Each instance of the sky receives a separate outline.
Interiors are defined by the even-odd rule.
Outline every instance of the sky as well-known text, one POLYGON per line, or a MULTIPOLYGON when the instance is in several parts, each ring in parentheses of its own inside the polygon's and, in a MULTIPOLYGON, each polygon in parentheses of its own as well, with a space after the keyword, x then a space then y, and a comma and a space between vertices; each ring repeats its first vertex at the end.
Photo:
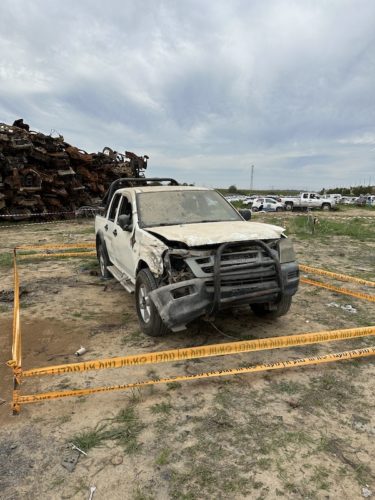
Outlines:
POLYGON ((109 0, 0 0, 0 122, 11 123, 21 116, 35 131, 61 133, 68 142, 90 152, 109 146, 118 151, 128 150, 150 156, 148 176, 173 176, 180 181, 204 186, 250 188, 250 165, 254 165, 253 189, 317 189, 375 183, 375 0, 109 0))

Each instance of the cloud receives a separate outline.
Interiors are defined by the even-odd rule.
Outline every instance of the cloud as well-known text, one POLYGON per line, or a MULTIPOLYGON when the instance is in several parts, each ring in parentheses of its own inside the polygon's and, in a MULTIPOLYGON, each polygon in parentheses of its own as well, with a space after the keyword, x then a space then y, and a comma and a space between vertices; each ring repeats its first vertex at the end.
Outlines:
POLYGON ((370 175, 374 162, 373 138, 375 134, 373 96, 375 84, 374 43, 375 4, 370 0, 355 2, 347 0, 301 2, 296 0, 202 2, 197 0, 165 1, 144 0, 140 2, 110 0, 104 4, 98 0, 67 1, 62 4, 45 0, 3 0, 0 5, 0 120, 10 122, 21 116, 35 128, 43 131, 58 130, 72 143, 91 151, 108 145, 118 150, 130 150, 150 154, 150 175, 172 175, 185 181, 221 186, 233 184, 248 187, 249 166, 255 163, 256 187, 319 187, 353 183, 370 175))

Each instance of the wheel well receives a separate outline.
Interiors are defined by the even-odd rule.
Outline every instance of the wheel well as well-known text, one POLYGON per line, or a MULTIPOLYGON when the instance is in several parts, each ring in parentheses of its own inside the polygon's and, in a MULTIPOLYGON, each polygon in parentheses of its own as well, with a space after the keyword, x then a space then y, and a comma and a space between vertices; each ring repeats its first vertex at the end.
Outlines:
POLYGON ((144 269, 148 269, 149 267, 145 261, 141 260, 140 260, 137 267, 136 272, 136 276, 140 270, 144 269))

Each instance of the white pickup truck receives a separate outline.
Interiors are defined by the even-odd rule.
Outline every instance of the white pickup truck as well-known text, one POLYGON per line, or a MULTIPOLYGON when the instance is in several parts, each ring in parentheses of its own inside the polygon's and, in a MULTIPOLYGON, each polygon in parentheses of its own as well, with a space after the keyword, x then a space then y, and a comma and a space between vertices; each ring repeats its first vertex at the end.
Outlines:
POLYGON ((152 179, 153 183, 167 181, 168 185, 146 185, 151 179, 119 179, 111 185, 105 199, 106 204, 104 215, 96 216, 95 225, 97 254, 103 278, 115 277, 129 293, 135 293, 135 301, 140 325, 144 333, 153 336, 164 335, 168 330, 177 331, 184 329, 188 323, 199 317, 213 318, 220 309, 248 303, 256 315, 274 318, 287 313, 299 282, 299 271, 291 241, 283 234, 283 228, 273 225, 247 221, 251 216, 250 210, 238 211, 220 194, 212 189, 185 186, 181 186, 171 179, 152 179))
POLYGON ((325 210, 329 210, 333 209, 336 205, 336 200, 332 198, 333 199, 326 199, 321 197, 318 193, 310 192, 305 192, 296 197, 281 197, 281 201, 284 205, 286 210, 292 211, 295 208, 309 209, 317 208, 325 210))

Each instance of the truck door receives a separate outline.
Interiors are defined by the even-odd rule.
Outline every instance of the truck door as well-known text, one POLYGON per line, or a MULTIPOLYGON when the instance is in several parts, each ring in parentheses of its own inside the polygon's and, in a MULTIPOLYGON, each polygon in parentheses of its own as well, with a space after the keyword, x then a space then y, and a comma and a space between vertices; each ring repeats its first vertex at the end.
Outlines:
POLYGON ((113 196, 107 215, 107 219, 104 228, 104 237, 108 253, 110 259, 113 263, 113 241, 115 237, 114 233, 115 227, 115 220, 118 207, 120 200, 122 194, 118 193, 113 196))
POLYGON ((134 231, 132 213, 131 197, 123 193, 120 203, 114 225, 112 245, 113 262, 119 270, 127 274, 131 278, 133 278, 135 273, 134 231), (118 218, 122 215, 131 215, 129 226, 124 231, 118 224, 118 218))

